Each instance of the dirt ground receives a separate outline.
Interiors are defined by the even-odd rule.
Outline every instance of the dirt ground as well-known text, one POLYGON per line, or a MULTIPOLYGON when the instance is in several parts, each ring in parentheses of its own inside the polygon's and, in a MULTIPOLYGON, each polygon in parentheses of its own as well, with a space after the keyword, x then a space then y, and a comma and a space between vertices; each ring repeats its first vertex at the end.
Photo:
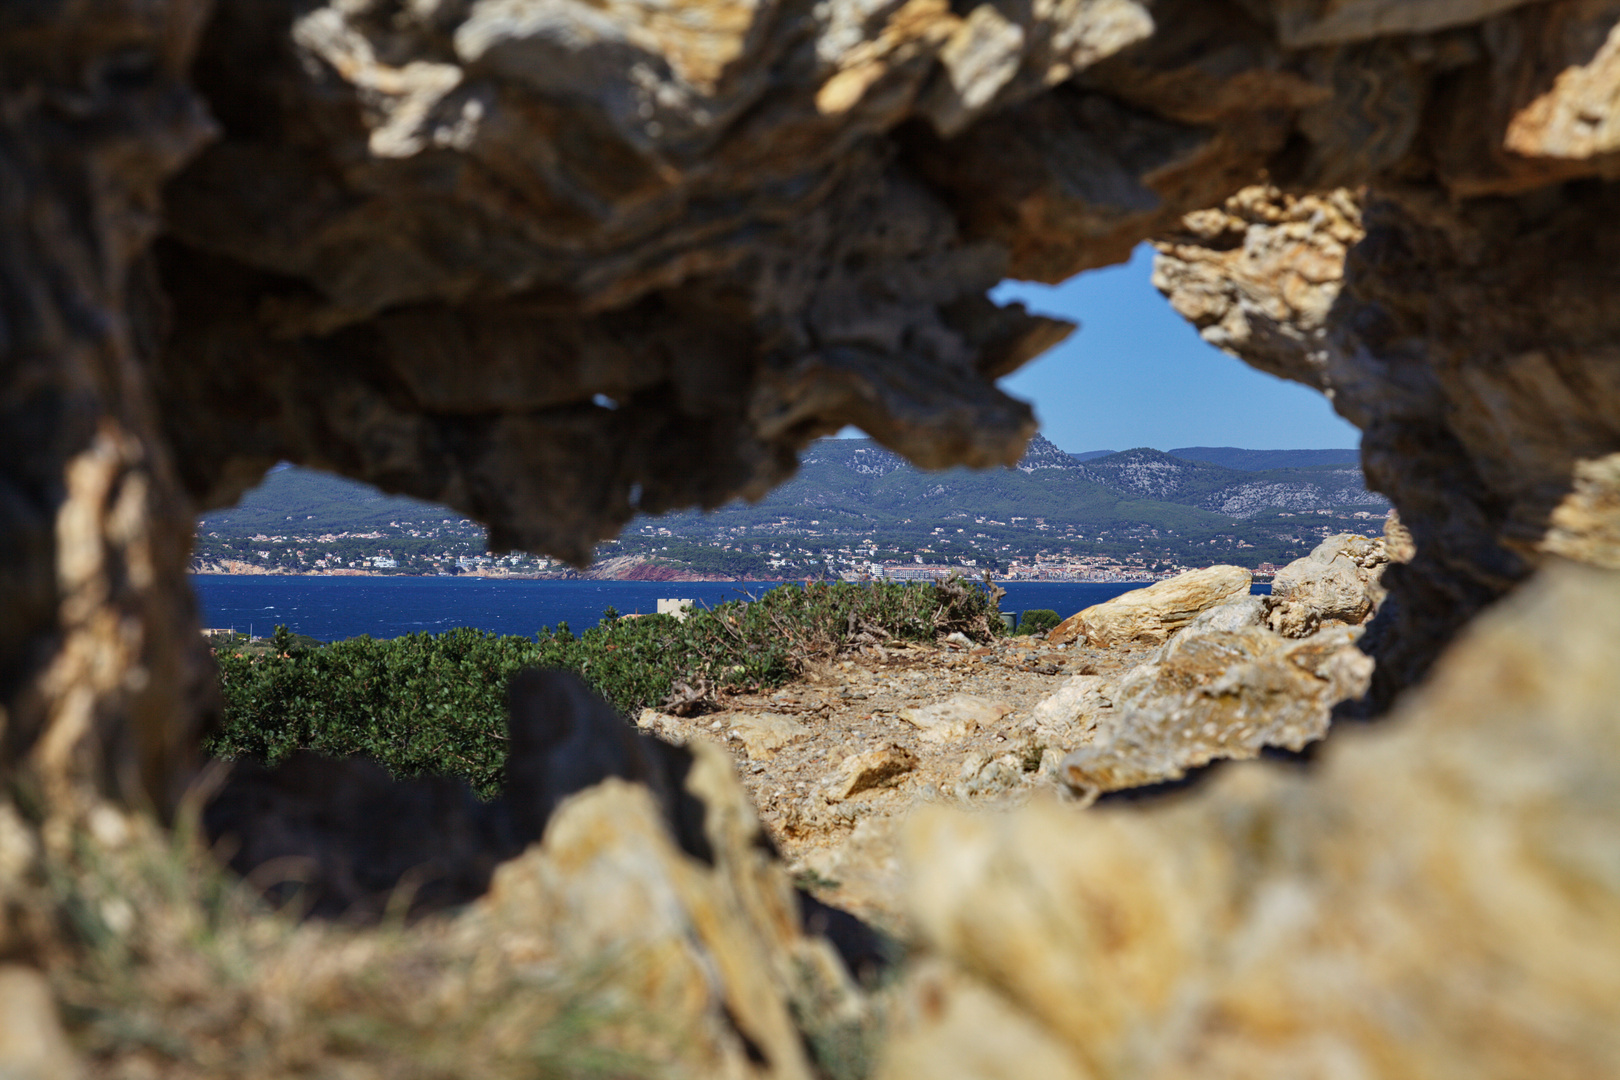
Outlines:
POLYGON ((640 725, 679 741, 698 736, 726 746, 770 836, 803 884, 821 897, 905 937, 898 912, 899 867, 892 853, 894 830, 908 810, 924 802, 946 800, 990 808, 1017 804, 1042 785, 1059 787, 1050 771, 1069 747, 1044 745, 1031 722, 1031 712, 1072 674, 1116 675, 1147 657, 1152 646, 1099 649, 1080 646, 1050 646, 1036 638, 1014 636, 983 647, 951 642, 936 646, 865 647, 859 654, 811 669, 799 680, 773 693, 729 698, 724 711, 685 719, 648 711, 640 725), (957 699, 969 694, 981 720, 942 736, 904 718, 907 712, 957 699), (865 771, 882 779, 844 796, 854 766, 876 764, 865 771))

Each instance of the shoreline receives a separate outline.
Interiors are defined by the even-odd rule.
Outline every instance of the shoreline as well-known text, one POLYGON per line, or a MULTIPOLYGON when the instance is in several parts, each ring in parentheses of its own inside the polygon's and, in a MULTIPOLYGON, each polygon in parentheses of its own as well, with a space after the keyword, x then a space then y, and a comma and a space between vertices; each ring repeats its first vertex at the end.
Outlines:
MULTIPOLYGON (((239 570, 210 568, 187 570, 190 576, 247 577, 358 577, 381 580, 460 579, 575 582, 608 581, 629 583, 756 584, 778 585, 804 582, 804 578, 747 578, 696 576, 668 577, 649 577, 613 575, 465 572, 453 575, 445 574, 380 573, 375 571, 352 569, 308 571, 294 571, 261 569, 239 570)), ((1105 579, 1085 578, 993 578, 997 585, 1054 584, 1123 584, 1150 585, 1165 579, 1150 577, 1105 579)), ((1255 583, 1266 583, 1271 579, 1254 575, 1255 583)))
POLYGON ((354 569, 295 571, 276 569, 232 569, 216 566, 201 569, 191 568, 186 572, 191 576, 248 577, 355 577, 382 580, 460 579, 575 582, 604 581, 647 583, 755 583, 780 584, 803 580, 798 578, 751 578, 698 576, 668 576, 598 575, 574 573, 494 573, 486 571, 467 571, 456 574, 433 574, 393 573, 354 569))

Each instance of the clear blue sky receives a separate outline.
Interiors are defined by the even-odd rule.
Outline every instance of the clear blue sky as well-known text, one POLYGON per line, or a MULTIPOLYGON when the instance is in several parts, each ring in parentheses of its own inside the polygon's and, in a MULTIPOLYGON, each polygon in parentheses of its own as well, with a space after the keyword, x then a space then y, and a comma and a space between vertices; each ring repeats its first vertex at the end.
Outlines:
POLYGON ((1031 311, 1079 321, 1082 326, 1068 340, 1001 381, 1004 391, 1033 403, 1044 435, 1067 452, 1143 447, 1232 446, 1255 449, 1352 448, 1359 444, 1359 431, 1336 415, 1320 393, 1257 371, 1203 342, 1192 326, 1176 314, 1150 283, 1153 250, 1142 244, 1128 264, 1090 271, 1056 287, 1007 281, 992 294, 998 302, 1023 301, 1031 311))

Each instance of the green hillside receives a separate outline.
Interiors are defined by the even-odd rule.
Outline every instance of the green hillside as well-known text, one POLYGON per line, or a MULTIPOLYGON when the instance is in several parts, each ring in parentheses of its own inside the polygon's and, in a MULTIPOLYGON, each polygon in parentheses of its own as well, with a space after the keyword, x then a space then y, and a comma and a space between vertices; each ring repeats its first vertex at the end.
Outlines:
MULTIPOLYGON (((769 569, 789 575, 864 567, 870 561, 1003 567, 1041 555, 1194 565, 1217 561, 1282 562, 1307 552, 1326 530, 1376 532, 1387 503, 1365 489, 1359 469, 1339 461, 1321 462, 1322 451, 1248 451, 1211 447, 1228 461, 1278 464, 1271 468, 1236 467, 1141 448, 1079 460, 1037 436, 1018 467, 924 472, 868 439, 826 439, 806 449, 798 475, 757 504, 735 503, 707 513, 690 511, 637 519, 599 554, 626 555, 701 572, 759 575, 769 569)), ((481 527, 447 510, 318 472, 286 467, 275 470, 235 508, 206 515, 199 523, 198 564, 234 560, 288 569, 385 568, 390 572, 454 572, 486 565, 481 527)), ((539 571, 544 565, 522 559, 505 563, 511 570, 539 571)))
POLYGON ((199 521, 199 530, 234 535, 286 532, 290 530, 329 532, 356 532, 393 527, 437 528, 478 527, 446 508, 406 497, 385 494, 368 485, 315 470, 282 465, 276 467, 234 507, 205 514, 199 521))

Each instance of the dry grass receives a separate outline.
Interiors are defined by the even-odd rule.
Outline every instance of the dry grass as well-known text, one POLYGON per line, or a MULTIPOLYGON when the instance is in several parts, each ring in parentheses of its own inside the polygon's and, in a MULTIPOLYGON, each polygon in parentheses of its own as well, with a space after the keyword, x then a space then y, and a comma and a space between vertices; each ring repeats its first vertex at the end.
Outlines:
POLYGON ((94 1077, 112 1080, 325 1077, 347 1080, 434 1080, 455 1077, 597 1080, 665 1075, 666 1069, 621 1048, 669 1043, 612 993, 613 963, 588 971, 550 967, 530 949, 511 950, 469 933, 464 923, 446 919, 368 929, 300 922, 270 911, 186 836, 102 808, 85 828, 50 835, 28 873, 6 883, 15 927, 31 925, 32 952, 50 974, 70 1034, 94 1077))

